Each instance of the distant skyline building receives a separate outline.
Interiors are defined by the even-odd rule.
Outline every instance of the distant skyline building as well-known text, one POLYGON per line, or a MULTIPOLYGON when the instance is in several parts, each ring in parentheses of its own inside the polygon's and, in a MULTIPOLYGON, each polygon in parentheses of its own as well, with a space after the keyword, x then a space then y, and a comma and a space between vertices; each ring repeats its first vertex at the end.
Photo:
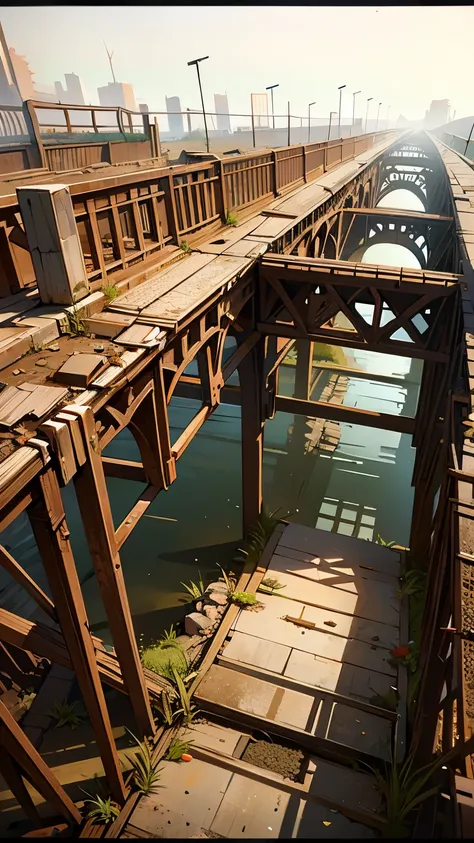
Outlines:
POLYGON ((99 87, 97 90, 100 105, 112 107, 121 107, 133 111, 138 111, 137 107, 133 87, 130 83, 110 82, 105 86, 99 87))
POLYGON ((449 119, 449 99, 444 99, 442 100, 433 100, 428 111, 426 112, 424 124, 426 129, 430 129, 438 127, 447 123, 449 119))
POLYGON ((231 128, 229 112, 228 99, 227 94, 214 94, 215 110, 217 116, 216 120, 217 124, 217 130, 220 131, 231 133, 231 128))
POLYGON ((65 104, 86 105, 86 96, 82 82, 79 76, 74 73, 66 73, 64 76, 66 85, 64 87, 61 82, 57 81, 55 83, 55 88, 57 96, 60 102, 65 104))
POLYGON ((30 68, 26 57, 21 55, 17 54, 14 48, 10 46, 9 51, 10 58, 12 63, 21 100, 35 99, 34 88, 33 74, 30 68))
POLYGON ((184 136, 183 118, 182 114, 176 112, 181 112, 181 107, 180 98, 177 96, 170 97, 166 96, 165 99, 168 118, 169 131, 172 136, 180 137, 184 136))
POLYGON ((254 124, 256 128, 269 128, 268 97, 268 93, 263 93, 261 94, 251 94, 251 112, 254 117, 254 124))

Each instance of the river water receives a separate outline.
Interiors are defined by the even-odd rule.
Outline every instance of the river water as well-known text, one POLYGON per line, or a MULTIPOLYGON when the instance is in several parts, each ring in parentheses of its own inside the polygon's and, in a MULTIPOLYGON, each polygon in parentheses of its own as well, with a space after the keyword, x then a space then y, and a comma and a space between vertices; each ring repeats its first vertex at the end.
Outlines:
MULTIPOLYGON (((181 583, 201 577, 206 582, 218 575, 217 564, 237 570, 233 561, 241 535, 241 452, 240 407, 223 404, 203 426, 178 462, 178 478, 168 490, 157 496, 120 551, 136 634, 146 643, 156 640, 163 630, 184 616, 187 599, 181 583)), ((409 435, 340 423, 340 439, 335 451, 307 450, 308 419, 279 412, 265 426, 264 455, 264 501, 269 510, 277 509, 291 521, 375 541, 377 534, 402 545, 408 545, 413 495, 411 480, 415 452, 409 435)), ((404 415, 415 415, 422 367, 419 362, 402 357, 345 349, 346 365, 379 376, 378 380, 349 376, 343 405, 404 415)), ((110 644, 110 637, 81 522, 72 484, 63 493, 73 548, 92 629, 110 644)), ((48 588, 27 519, 21 517, 0 539, 47 592, 48 588)), ((116 526, 126 516, 144 485, 111 478, 107 482, 116 526)), ((0 572, 0 605, 26 617, 40 617, 34 605, 4 572, 0 572)), ((199 408, 197 401, 174 397, 170 406, 171 442, 175 441, 199 408)), ((412 265, 410 252, 400 258, 400 246, 375 246, 364 257, 365 262, 412 265)), ((106 455, 139 460, 138 447, 126 430, 107 447, 106 455)), ((293 395, 294 366, 283 365, 279 379, 279 393, 293 395)), ((390 207, 414 207, 411 193, 399 191, 401 195, 390 207)), ((317 399, 330 373, 317 385, 311 397, 317 399)), ((370 319, 370 307, 360 313, 370 319)))

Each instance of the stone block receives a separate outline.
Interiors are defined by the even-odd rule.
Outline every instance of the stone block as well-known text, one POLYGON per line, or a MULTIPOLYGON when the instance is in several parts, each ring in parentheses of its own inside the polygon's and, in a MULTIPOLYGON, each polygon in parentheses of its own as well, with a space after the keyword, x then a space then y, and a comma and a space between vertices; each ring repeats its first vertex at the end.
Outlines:
POLYGON ((212 625, 212 621, 204 615, 197 612, 193 612, 185 617, 185 632, 189 635, 195 635, 208 629, 212 625))

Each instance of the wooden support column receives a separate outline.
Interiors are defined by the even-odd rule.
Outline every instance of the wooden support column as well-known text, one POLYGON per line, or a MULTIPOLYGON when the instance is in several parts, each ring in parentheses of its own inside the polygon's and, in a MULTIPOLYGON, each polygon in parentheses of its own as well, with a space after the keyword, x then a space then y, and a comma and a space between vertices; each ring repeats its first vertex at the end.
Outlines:
POLYGON ((295 377, 294 397, 299 399, 310 400, 313 362, 313 343, 308 340, 298 340, 296 344, 297 352, 297 357, 295 377))
POLYGON ((255 524, 262 510, 262 499, 263 437, 264 423, 263 400, 264 338, 262 337, 259 341, 243 359, 239 364, 238 368, 241 390, 242 477, 243 530, 245 534, 251 525, 255 524))
POLYGON ((0 700, 0 746, 3 753, 8 753, 15 761, 41 795, 70 823, 79 824, 82 818, 80 812, 52 773, 48 766, 33 745, 27 738, 4 704, 0 700))
POLYGON ((0 755, 0 772, 15 798, 28 818, 35 828, 41 828, 42 822, 37 809, 23 779, 21 769, 11 756, 2 747, 2 751, 0 755))
POLYGON ((155 728, 134 630, 119 553, 116 545, 114 525, 101 458, 93 413, 90 408, 83 408, 81 415, 87 459, 74 478, 75 488, 89 547, 116 651, 135 716, 138 729, 141 737, 154 734, 155 728))
POLYGON ((88 625, 88 621, 71 546, 58 482, 54 472, 50 467, 39 479, 42 495, 40 500, 31 511, 30 519, 55 603, 55 607, 65 641, 97 742, 105 772, 112 796, 119 803, 123 803, 127 793, 124 783, 103 690, 101 685, 95 651, 88 625))

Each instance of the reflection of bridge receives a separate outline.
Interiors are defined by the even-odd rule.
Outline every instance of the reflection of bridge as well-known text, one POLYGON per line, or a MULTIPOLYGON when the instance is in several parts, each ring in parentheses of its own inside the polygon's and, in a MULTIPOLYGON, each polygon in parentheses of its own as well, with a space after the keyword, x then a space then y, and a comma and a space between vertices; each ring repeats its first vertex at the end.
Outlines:
MULTIPOLYGON (((278 411, 408 433, 416 449, 411 554, 416 565, 428 571, 428 594, 421 644, 422 675, 412 742, 420 761, 430 757, 440 708, 443 712, 443 747, 453 749, 453 701, 457 706, 456 765, 469 770, 470 734, 460 668, 464 648, 459 563, 471 564, 474 552, 466 527, 472 506, 471 444, 461 436, 462 418, 472 410, 469 394, 473 321, 471 297, 474 226, 472 169, 427 136, 411 137, 381 134, 168 168, 99 175, 71 172, 60 186, 58 174, 23 180, 16 196, 10 186, 2 185, 1 290, 4 296, 0 334, 0 362, 5 390, 0 394, 1 454, 0 488, 1 530, 27 511, 50 585, 52 601, 3 548, 0 561, 62 630, 53 633, 48 623, 29 623, 0 609, 0 640, 74 667, 113 796, 123 803, 125 790, 100 679, 128 693, 140 734, 155 733, 150 704, 163 688, 141 668, 120 560, 120 549, 155 497, 179 477, 179 460, 192 439, 226 395, 225 381, 238 370, 242 423, 242 470, 244 527, 255 521, 262 509, 262 458, 265 421, 278 411), (422 386, 416 414, 404 417, 310 399, 309 382, 314 341, 422 359, 422 386), (59 487, 73 483, 116 652, 108 655, 90 635, 59 487), (420 270, 359 264, 364 251, 377 240, 396 242, 420 257, 420 270), (122 524, 115 526, 105 480, 110 476, 143 482, 144 490, 122 524), (201 409, 175 442, 170 441, 167 407, 182 386, 201 399, 201 409), (426 214, 377 209, 378 199, 401 186, 394 174, 425 203, 426 214), (140 449, 140 462, 101 457, 102 450, 127 426, 140 449), (278 366, 296 341, 298 397, 278 395, 278 366), (237 227, 223 226, 229 211, 240 215, 237 227), (221 363, 231 337, 237 349, 221 363), (370 305, 370 317, 362 317, 356 305, 370 305)), ((77 813, 57 782, 52 782, 26 739, 5 715, 8 754, 27 772, 42 793, 54 791, 57 808, 77 820, 77 813)))

